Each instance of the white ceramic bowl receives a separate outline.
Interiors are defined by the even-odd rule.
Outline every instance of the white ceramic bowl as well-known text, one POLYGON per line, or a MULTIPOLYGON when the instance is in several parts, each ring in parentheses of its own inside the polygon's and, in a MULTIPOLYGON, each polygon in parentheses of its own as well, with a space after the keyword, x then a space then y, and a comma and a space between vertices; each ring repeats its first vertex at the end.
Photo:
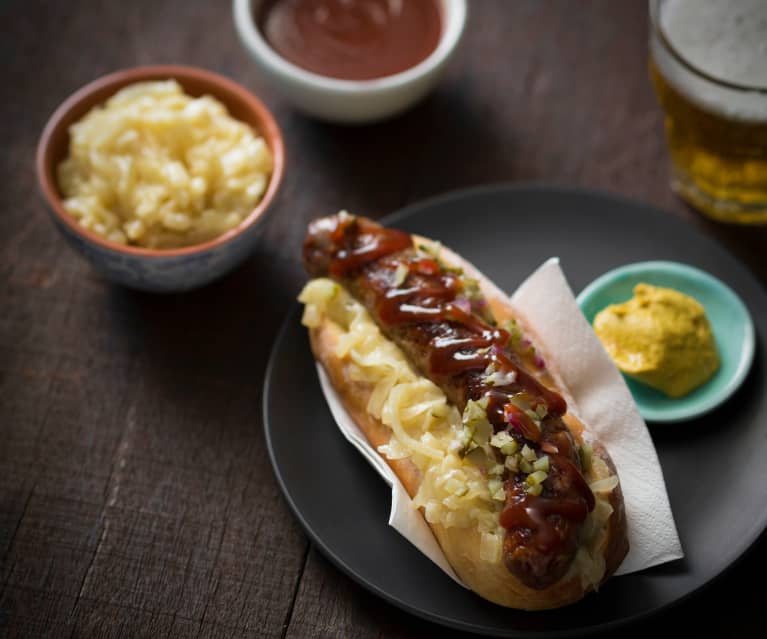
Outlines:
POLYGON ((445 66, 461 40, 467 16, 467 0, 440 0, 442 19, 442 30, 438 46, 427 58, 415 66, 394 75, 363 81, 340 80, 313 73, 293 64, 277 54, 268 44, 257 27, 254 19, 263 0, 233 0, 233 10, 236 29, 243 44, 255 62, 272 83, 293 105, 307 114, 328 121, 343 123, 366 123, 384 119, 404 111, 426 95, 436 84, 445 66))

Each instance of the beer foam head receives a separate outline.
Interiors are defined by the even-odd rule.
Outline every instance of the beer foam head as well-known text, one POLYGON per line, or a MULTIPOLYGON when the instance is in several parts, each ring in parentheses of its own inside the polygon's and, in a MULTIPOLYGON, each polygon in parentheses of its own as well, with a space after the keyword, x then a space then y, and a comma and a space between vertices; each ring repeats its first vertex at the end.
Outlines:
POLYGON ((661 26, 668 39, 681 55, 692 65, 719 79, 749 86, 767 88, 767 2, 762 0, 671 0, 664 3, 660 18, 661 26))
MULTIPOLYGON (((687 63, 717 79, 756 88, 767 88, 767 0, 667 0, 660 3, 660 15, 655 17, 666 38, 687 63)), ((697 76, 680 64, 654 39, 652 46, 655 61, 666 78, 690 99, 703 107, 729 117, 740 119, 767 121, 767 95, 727 90, 697 76)))

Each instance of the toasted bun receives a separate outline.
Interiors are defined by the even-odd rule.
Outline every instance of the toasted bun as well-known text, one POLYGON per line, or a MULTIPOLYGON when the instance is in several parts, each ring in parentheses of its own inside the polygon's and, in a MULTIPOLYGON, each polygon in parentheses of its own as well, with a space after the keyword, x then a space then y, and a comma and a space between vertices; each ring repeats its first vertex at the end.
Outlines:
MULTIPOLYGON (((468 587, 484 598, 501 605, 517 609, 536 610, 556 608, 575 602, 596 586, 582 580, 575 566, 559 581, 544 589, 534 589, 525 585, 510 572, 502 561, 491 563, 480 558, 480 533, 476 528, 446 527, 438 523, 429 523, 447 559, 457 574, 468 587)), ((367 407, 373 388, 370 383, 352 380, 349 360, 336 355, 338 343, 343 333, 338 325, 327 319, 309 330, 311 346, 316 359, 322 364, 346 409, 374 448, 388 443, 392 435, 390 428, 368 413, 367 407)), ((597 538, 597 547, 589 548, 590 556, 597 556, 604 565, 603 582, 617 569, 628 550, 625 509, 619 484, 610 492, 608 500, 612 510, 606 526, 606 533, 597 538)), ((519 317, 504 294, 472 266, 453 253, 444 248, 441 257, 452 266, 460 266, 479 282, 497 319, 519 317)), ((604 464, 593 464, 585 478, 590 483, 617 474, 613 463, 604 447, 587 434, 583 423, 569 412, 563 418, 579 446, 586 437, 595 457, 602 460, 604 464)), ((421 483, 421 470, 408 458, 392 460, 384 457, 411 497, 415 497, 421 483)), ((541 381, 560 392, 564 390, 556 382, 556 370, 541 374, 541 381)), ((549 370, 556 360, 548 354, 549 370)), ((413 238, 420 244, 429 240, 413 238)))

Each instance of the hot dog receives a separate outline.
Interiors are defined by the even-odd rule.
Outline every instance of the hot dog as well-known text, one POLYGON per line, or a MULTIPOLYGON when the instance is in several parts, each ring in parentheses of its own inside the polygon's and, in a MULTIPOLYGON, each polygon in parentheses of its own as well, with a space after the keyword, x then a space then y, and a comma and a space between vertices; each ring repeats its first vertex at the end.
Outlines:
POLYGON ((615 571, 628 550, 624 505, 616 470, 607 452, 569 411, 556 382, 552 366, 532 344, 533 331, 516 316, 506 297, 469 264, 434 242, 381 226, 364 218, 343 213, 313 221, 304 242, 304 266, 312 279, 301 294, 313 352, 326 371, 350 414, 397 474, 430 525, 453 569, 474 592, 501 605, 525 609, 553 608, 572 603, 600 585, 615 571))

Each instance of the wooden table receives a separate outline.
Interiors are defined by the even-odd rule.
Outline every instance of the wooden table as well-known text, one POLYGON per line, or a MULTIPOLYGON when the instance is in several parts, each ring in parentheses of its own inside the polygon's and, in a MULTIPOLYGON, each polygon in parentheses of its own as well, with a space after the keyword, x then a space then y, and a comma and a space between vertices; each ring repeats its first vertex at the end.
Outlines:
MULTIPOLYGON (((729 229, 704 222, 669 192, 662 122, 647 76, 646 2, 474 0, 464 44, 437 90, 420 106, 396 120, 366 128, 346 128, 311 122, 293 111, 259 76, 235 36, 229 2, 150 0, 128 3, 15 1, 0 3, 3 72, 0 231, 0 634, 12 637, 301 637, 306 636, 385 637, 458 636, 386 605, 336 570, 310 545, 284 503, 267 460, 262 432, 261 393, 265 365, 276 330, 304 279, 298 257, 304 226, 311 217, 343 208, 376 217, 430 195, 481 183, 543 181, 600 188, 649 201, 719 237, 766 282, 765 230, 729 229), (156 296, 128 291, 103 281, 67 247, 48 219, 37 192, 33 164, 34 146, 48 115, 70 93, 95 77, 125 66, 167 62, 199 65, 230 76, 264 99, 284 129, 288 156, 287 176, 277 206, 257 253, 241 268, 218 283, 186 295, 156 296)), ((701 595, 629 631, 629 637, 657 632, 682 619, 690 634, 715 629, 722 635, 742 633, 762 618, 767 543, 763 540, 749 557, 701 595)))

